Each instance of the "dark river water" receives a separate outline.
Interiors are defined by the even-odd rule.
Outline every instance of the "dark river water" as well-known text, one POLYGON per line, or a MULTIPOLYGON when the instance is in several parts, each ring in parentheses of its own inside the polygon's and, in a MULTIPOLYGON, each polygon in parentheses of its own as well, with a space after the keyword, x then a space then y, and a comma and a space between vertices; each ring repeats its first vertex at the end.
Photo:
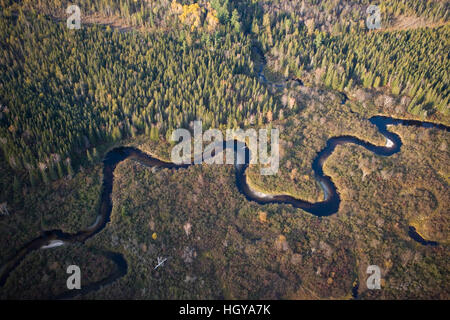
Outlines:
MULTIPOLYGON (((254 201, 260 204, 289 204, 296 208, 300 208, 316 216, 330 216, 338 211, 340 203, 339 193, 331 178, 325 175, 323 171, 323 165, 326 160, 333 152, 338 145, 351 144, 359 145, 380 156, 390 156, 400 151, 402 144, 399 136, 387 130, 387 125, 398 125, 435 128, 450 132, 450 128, 443 125, 419 121, 402 120, 383 116, 376 116, 369 119, 387 139, 391 141, 390 146, 377 146, 352 136, 342 136, 330 138, 327 142, 326 147, 318 153, 312 164, 315 177, 321 186, 325 196, 324 201, 312 203, 298 199, 288 195, 272 195, 264 196, 253 191, 246 182, 246 171, 249 161, 249 150, 244 143, 235 141, 233 148, 235 152, 243 152, 245 156, 245 164, 236 166, 236 184, 239 191, 250 201, 254 201)), ((191 165, 178 165, 157 159, 137 149, 130 147, 118 147, 108 152, 103 161, 103 183, 101 195, 101 203, 96 223, 87 229, 74 234, 66 233, 60 230, 51 230, 43 232, 41 236, 33 240, 20 249, 0 270, 0 286, 4 285, 9 275, 20 263, 27 254, 44 246, 55 240, 62 240, 65 245, 76 242, 84 243, 88 239, 104 229, 109 221, 112 208, 111 196, 114 180, 114 171, 118 163, 128 159, 137 161, 145 166, 150 167, 173 169, 183 169, 191 165)), ((70 298, 76 295, 98 290, 102 286, 106 285, 126 275, 128 267, 125 258, 119 253, 89 248, 97 253, 105 256, 115 262, 117 270, 101 281, 82 288, 68 292, 57 298, 70 298)), ((413 226, 409 230, 410 237, 424 245, 437 245, 437 243, 423 239, 416 231, 413 226)), ((263 82, 267 82, 261 68, 260 78, 263 82)), ((223 150, 227 149, 227 145, 224 141, 223 150)), ((344 94, 343 104, 347 98, 344 94)), ((275 86, 283 87, 282 83, 275 86)), ((301 83, 299 79, 294 80, 301 83)))

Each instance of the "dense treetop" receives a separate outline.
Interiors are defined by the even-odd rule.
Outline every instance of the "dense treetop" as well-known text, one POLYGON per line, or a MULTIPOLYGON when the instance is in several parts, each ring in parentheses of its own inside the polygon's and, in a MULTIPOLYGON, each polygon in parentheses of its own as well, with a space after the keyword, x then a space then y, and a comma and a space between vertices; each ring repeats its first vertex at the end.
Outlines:
POLYGON ((449 50, 448 1, 412 1, 386 0, 379 3, 383 18, 383 26, 394 26, 403 16, 414 16, 434 25, 430 28, 370 31, 365 27, 366 8, 370 1, 269 1, 221 0, 205 1, 81 0, 76 3, 81 7, 83 26, 81 30, 70 30, 65 26, 66 8, 71 2, 64 0, 15 1, 0 0, 3 10, 0 17, 2 55, 0 59, 0 145, 9 164, 14 170, 28 173, 33 183, 39 175, 45 181, 73 172, 72 166, 85 161, 93 162, 98 156, 96 148, 106 142, 114 142, 143 133, 155 140, 168 137, 175 127, 189 127, 191 120, 202 119, 205 127, 260 125, 277 119, 282 103, 258 81, 251 48, 258 45, 268 58, 270 69, 283 75, 300 77, 308 85, 323 85, 339 91, 351 92, 359 88, 383 90, 387 93, 408 97, 407 116, 442 118, 449 116, 448 55, 449 50), (108 24, 118 20, 119 27, 131 27, 145 32, 121 32, 120 28, 100 27, 96 23, 108 24))
POLYGON ((174 128, 189 126, 190 121, 201 118, 205 126, 232 126, 243 125, 252 117, 264 122, 268 111, 275 112, 277 107, 265 88, 251 75, 253 63, 250 59, 251 44, 246 37, 241 37, 238 42, 235 34, 222 32, 197 34, 186 30, 179 33, 153 33, 119 32, 106 28, 93 26, 79 30, 70 30, 62 23, 55 23, 41 16, 26 15, 22 12, 17 15, 3 15, 0 21, 2 32, 0 43, 4 50, 0 59, 1 135, 2 148, 13 168, 32 170, 50 167, 75 153, 84 153, 85 149, 106 141, 116 141, 126 136, 133 136, 138 133, 147 133, 157 140, 160 133, 169 136, 174 128))

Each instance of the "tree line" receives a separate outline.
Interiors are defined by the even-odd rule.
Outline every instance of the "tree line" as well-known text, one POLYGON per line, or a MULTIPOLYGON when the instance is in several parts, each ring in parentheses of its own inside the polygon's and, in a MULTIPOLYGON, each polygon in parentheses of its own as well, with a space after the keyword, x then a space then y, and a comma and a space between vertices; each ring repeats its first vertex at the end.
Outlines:
POLYGON ((103 143, 116 141, 139 134, 146 134, 154 140, 170 136, 174 129, 180 127, 188 128, 191 121, 201 118, 205 127, 233 127, 249 125, 252 120, 261 124, 270 121, 277 112, 278 105, 253 74, 253 63, 250 58, 251 44, 250 39, 227 27, 214 33, 192 32, 183 29, 179 32, 158 32, 152 33, 118 32, 108 27, 94 26, 71 31, 62 23, 56 23, 41 15, 23 11, 13 14, 5 11, 0 20, 2 54, 0 58, 1 77, 0 82, 1 111, 0 127, 1 147, 12 168, 29 172, 32 184, 39 180, 48 181, 73 172, 74 159, 93 161, 98 157, 97 146, 103 143))

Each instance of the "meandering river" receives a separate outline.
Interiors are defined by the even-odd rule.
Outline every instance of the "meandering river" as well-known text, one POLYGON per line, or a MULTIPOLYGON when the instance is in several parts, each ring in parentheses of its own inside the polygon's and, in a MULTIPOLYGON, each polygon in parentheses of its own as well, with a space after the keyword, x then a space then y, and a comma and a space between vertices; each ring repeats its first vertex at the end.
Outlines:
MULTIPOLYGON (((249 150, 244 143, 236 141, 233 146, 235 153, 239 149, 245 151, 245 164, 236 166, 236 184, 238 189, 248 200, 263 204, 273 203, 278 204, 290 204, 296 208, 300 208, 316 216, 328 216, 338 212, 340 201, 339 193, 331 178, 325 175, 322 166, 338 145, 355 144, 363 147, 379 156, 390 156, 400 151, 402 144, 400 137, 387 129, 389 125, 421 126, 440 129, 449 132, 450 128, 443 125, 419 121, 396 119, 384 116, 375 116, 368 120, 376 126, 381 134, 385 136, 387 142, 385 146, 378 146, 352 136, 342 136, 330 138, 324 149, 319 152, 313 162, 312 167, 316 178, 323 190, 325 196, 323 201, 312 203, 287 195, 263 194, 251 189, 247 182, 246 171, 249 161, 249 150)), ((129 147, 118 147, 108 152, 103 161, 103 182, 100 209, 95 223, 86 229, 74 234, 65 233, 61 230, 51 230, 43 232, 41 236, 31 241, 19 250, 0 270, 0 286, 4 285, 12 271, 17 267, 27 254, 38 249, 47 249, 76 242, 84 243, 88 239, 104 229, 110 219, 112 208, 111 196, 114 182, 114 170, 119 163, 127 159, 137 161, 143 165, 150 168, 184 169, 192 165, 177 165, 173 163, 161 161, 135 148, 129 147)), ((119 253, 92 249, 95 253, 104 255, 115 262, 117 266, 117 271, 101 281, 85 287, 80 290, 69 291, 58 298, 67 298, 97 290, 101 287, 119 279, 127 273, 127 264, 125 258, 119 253)), ((437 242, 427 241, 419 236, 414 228, 410 228, 409 233, 412 238, 425 245, 437 245, 437 242)), ((263 82, 267 82, 261 68, 260 78, 263 82)), ((224 151, 228 146, 225 141, 223 148, 224 151)))

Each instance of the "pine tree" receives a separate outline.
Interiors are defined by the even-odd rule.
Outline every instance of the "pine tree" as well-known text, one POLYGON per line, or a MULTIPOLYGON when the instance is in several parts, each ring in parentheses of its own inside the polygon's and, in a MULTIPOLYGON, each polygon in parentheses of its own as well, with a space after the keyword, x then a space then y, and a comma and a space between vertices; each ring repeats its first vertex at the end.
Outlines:
POLYGON ((49 168, 50 179, 53 181, 57 180, 58 178, 55 168, 53 164, 51 164, 50 163, 49 168))
POLYGON ((35 173, 34 170, 30 170, 29 173, 30 184, 33 188, 34 187, 36 186, 38 182, 38 178, 35 173))
POLYGON ((60 160, 57 164, 57 168, 58 176, 60 179, 64 177, 64 172, 63 167, 61 163, 61 162, 60 160))
POLYGON ((50 180, 45 169, 42 169, 40 170, 43 182, 47 185, 50 183, 50 180))
POLYGON ((151 131, 150 138, 151 140, 156 142, 159 141, 159 131, 158 127, 154 125, 154 126, 151 127, 151 131))
POLYGON ((71 163, 70 159, 68 159, 67 164, 67 172, 69 177, 73 177, 74 173, 71 163))
POLYGON ((13 187, 14 197, 14 201, 16 204, 20 202, 22 195, 22 189, 20 179, 15 176, 14 175, 13 187))
POLYGON ((251 32, 255 34, 256 35, 258 35, 260 31, 259 32, 259 27, 256 19, 253 19, 252 27, 251 28, 251 32))
POLYGON ((232 16, 230 22, 236 32, 238 33, 242 30, 241 29, 240 17, 238 12, 235 8, 232 13, 232 16))

